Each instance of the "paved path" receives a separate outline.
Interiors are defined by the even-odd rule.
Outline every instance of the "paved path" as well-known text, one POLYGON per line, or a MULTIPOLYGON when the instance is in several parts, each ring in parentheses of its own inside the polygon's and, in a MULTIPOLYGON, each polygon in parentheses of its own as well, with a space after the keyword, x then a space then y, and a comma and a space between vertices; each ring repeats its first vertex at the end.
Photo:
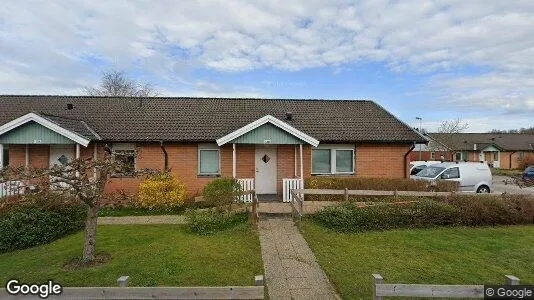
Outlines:
POLYGON ((273 218, 259 221, 259 226, 261 249, 265 272, 265 279, 270 299, 341 299, 337 295, 325 274, 317 262, 313 253, 291 219, 273 218))
POLYGON ((185 224, 185 217, 182 215, 157 215, 153 216, 135 216, 113 217, 98 217, 98 225, 109 224, 118 224, 122 225, 131 224, 185 224))

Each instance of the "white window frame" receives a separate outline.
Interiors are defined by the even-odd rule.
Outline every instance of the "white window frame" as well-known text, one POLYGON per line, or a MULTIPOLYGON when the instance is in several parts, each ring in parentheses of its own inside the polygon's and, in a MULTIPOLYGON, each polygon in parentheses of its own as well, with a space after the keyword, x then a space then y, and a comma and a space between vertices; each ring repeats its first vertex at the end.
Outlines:
POLYGON ((433 160, 435 159, 435 152, 431 151, 433 152, 430 152, 430 159, 433 160))
POLYGON ((221 156, 220 147, 219 147, 215 144, 200 144, 198 145, 197 158, 197 175, 200 176, 220 176, 221 174, 221 156), (201 173, 201 151, 217 151, 218 157, 218 172, 216 173, 201 173))
MULTIPOLYGON (((131 143, 113 143, 112 146, 111 151, 113 161, 119 151, 133 151, 134 157, 134 171, 137 170, 137 148, 135 144, 131 143)), ((123 178, 129 178, 134 177, 130 174, 119 173, 115 173, 111 175, 113 176, 111 177, 123 178)))
POLYGON ((355 149, 354 145, 339 145, 333 144, 335 145, 320 145, 317 147, 312 148, 312 153, 314 149, 315 150, 330 150, 330 173, 313 173, 313 155, 311 155, 311 174, 314 175, 354 175, 355 173, 356 158, 355 157, 355 149), (348 172, 336 172, 336 151, 352 151, 352 171, 348 172))

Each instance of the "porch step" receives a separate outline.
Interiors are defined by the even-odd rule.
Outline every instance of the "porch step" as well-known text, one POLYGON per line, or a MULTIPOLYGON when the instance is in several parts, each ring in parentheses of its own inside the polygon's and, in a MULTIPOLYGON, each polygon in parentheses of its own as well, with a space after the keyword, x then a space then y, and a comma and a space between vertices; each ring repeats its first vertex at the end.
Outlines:
POLYGON ((291 213, 278 213, 274 212, 276 213, 259 213, 259 218, 260 220, 279 219, 290 220, 292 217, 291 213))

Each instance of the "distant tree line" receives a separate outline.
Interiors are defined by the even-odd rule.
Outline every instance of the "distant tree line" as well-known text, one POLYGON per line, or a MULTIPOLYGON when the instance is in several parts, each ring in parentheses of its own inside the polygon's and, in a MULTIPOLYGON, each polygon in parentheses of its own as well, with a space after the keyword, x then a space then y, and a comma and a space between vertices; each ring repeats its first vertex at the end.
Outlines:
POLYGON ((527 128, 513 129, 507 130, 493 129, 488 133, 497 133, 495 134, 502 133, 507 133, 526 134, 534 134, 534 127, 531 127, 527 128))

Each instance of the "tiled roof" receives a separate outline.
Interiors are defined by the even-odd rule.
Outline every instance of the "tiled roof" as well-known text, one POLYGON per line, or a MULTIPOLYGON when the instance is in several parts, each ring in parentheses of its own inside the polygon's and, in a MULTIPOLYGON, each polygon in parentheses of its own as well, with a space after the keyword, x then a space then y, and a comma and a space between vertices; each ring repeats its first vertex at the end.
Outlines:
POLYGON ((82 135, 95 140, 93 130, 102 140, 115 141, 213 141, 241 127, 266 115, 271 115, 287 123, 324 143, 329 142, 404 142, 408 143, 425 141, 415 131, 375 103, 367 100, 322 100, 211 98, 125 98, 70 96, 0 96, 0 125, 30 112, 36 112, 82 135), (292 112, 293 121, 285 121, 286 112, 292 112), (73 104, 73 109, 67 109, 67 104, 73 104), (84 127, 80 121, 84 121, 89 128, 84 127))
POLYGON ((515 151, 534 151, 534 134, 491 133, 458 133, 454 134, 442 133, 430 133, 429 135, 431 138, 436 140, 455 150, 474 150, 475 144, 477 144, 477 150, 480 150, 490 145, 495 145, 502 150, 515 151))

